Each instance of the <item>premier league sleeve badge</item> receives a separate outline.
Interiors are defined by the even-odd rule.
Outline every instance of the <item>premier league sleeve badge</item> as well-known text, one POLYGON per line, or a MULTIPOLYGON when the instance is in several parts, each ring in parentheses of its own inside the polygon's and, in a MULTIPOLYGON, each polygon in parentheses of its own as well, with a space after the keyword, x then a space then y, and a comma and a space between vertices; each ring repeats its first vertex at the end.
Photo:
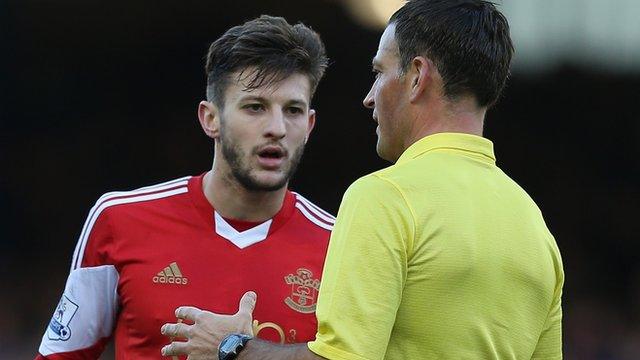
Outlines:
POLYGON ((50 340, 54 340, 67 341, 71 336, 71 330, 69 326, 71 321, 78 309, 78 305, 73 302, 64 294, 61 299, 49 324, 47 333, 50 340))

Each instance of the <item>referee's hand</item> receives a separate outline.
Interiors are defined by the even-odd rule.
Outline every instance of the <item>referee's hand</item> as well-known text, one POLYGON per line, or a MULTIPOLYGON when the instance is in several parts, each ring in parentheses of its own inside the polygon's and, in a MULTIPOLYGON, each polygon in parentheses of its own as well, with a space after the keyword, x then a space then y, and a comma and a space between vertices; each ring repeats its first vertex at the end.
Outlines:
POLYGON ((244 294, 240 301, 238 313, 231 315, 222 315, 188 306, 177 307, 175 314, 179 320, 190 320, 194 324, 176 323, 162 325, 161 333, 170 338, 171 343, 161 349, 162 356, 188 355, 187 360, 218 360, 218 345, 229 333, 239 333, 252 335, 252 313, 255 307, 257 295, 251 291, 244 294), (173 341, 173 338, 179 338, 186 339, 186 341, 173 341))

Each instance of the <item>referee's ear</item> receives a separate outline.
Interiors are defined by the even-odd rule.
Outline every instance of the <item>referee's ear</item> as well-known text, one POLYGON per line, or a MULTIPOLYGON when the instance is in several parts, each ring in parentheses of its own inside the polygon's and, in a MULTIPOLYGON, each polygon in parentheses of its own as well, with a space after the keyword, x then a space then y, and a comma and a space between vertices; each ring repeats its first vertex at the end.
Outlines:
POLYGON ((207 101, 201 101, 198 106, 198 115, 199 121, 203 130, 207 136, 213 139, 217 139, 219 137, 220 121, 219 110, 216 105, 211 102, 207 101))

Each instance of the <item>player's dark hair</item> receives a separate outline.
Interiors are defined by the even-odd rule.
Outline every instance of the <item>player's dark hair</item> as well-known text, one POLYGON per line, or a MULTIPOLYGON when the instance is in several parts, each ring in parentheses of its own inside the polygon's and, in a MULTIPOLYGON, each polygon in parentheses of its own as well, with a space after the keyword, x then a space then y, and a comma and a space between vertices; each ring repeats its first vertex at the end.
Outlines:
POLYGON ((324 73, 328 63, 324 45, 317 33, 302 23, 291 25, 284 18, 263 15, 258 18, 232 28, 211 44, 206 57, 207 93, 207 99, 220 107, 224 106, 224 95, 231 74, 240 71, 240 78, 246 81, 246 90, 250 90, 276 83, 296 73, 300 73, 307 76, 311 85, 311 97, 324 73))
POLYGON ((388 23, 395 24, 395 37, 399 47, 402 75, 416 56, 424 56, 433 61, 443 79, 445 96, 454 100, 460 96, 469 94, 474 95, 479 106, 491 106, 497 101, 509 75, 509 69, 514 50, 510 36, 508 22, 501 12, 497 10, 494 3, 481 0, 410 0, 393 15, 388 23))

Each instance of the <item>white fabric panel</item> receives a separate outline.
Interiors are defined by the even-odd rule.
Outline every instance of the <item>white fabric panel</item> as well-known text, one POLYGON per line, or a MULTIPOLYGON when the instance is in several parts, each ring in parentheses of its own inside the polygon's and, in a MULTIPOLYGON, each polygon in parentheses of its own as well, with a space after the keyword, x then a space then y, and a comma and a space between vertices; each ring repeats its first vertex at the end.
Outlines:
POLYGON ((214 212, 215 222, 215 230, 217 234, 225 238, 241 249, 242 249, 259 242, 265 240, 268 234, 272 221, 271 219, 260 224, 250 229, 240 232, 234 228, 220 215, 216 212, 214 212))
POLYGON ((95 267, 81 268, 72 271, 68 278, 64 293, 43 336, 39 351, 44 356, 56 353, 74 351, 92 346, 102 338, 110 336, 113 330, 118 304, 117 287, 119 276, 113 264, 95 267))

